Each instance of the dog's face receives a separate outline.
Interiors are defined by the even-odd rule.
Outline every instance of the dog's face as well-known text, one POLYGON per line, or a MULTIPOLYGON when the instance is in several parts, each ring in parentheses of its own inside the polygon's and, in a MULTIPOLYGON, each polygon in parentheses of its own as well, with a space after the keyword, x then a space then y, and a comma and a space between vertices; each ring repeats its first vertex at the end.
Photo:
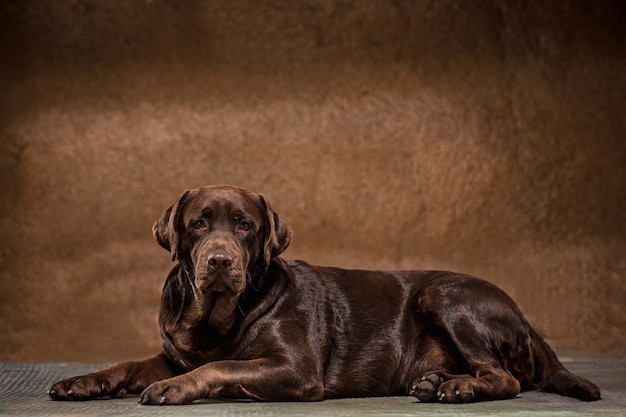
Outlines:
MULTIPOLYGON (((179 260, 192 287, 199 316, 203 313, 209 313, 216 323, 234 314, 238 299, 248 285, 256 285, 251 282, 265 273, 271 259, 286 249, 291 239, 291 230, 270 207, 263 196, 240 188, 225 186, 207 186, 188 191, 182 194, 173 206, 165 210, 160 219, 154 224, 153 231, 158 243, 171 252, 173 260, 179 260)), ((227 326, 232 317, 220 326, 227 326)))

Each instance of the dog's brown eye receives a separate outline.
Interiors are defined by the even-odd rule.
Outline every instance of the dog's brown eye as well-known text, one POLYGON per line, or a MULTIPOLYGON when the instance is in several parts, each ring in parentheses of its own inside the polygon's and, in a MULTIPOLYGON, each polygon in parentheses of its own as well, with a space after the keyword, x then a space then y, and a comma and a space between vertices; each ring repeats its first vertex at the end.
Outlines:
POLYGON ((203 220, 198 220, 194 222, 193 227, 196 229, 201 229, 206 228, 206 222, 203 220))
POLYGON ((239 230, 246 231, 250 230, 251 227, 250 223, 244 221, 243 223, 242 221, 239 227, 239 230))

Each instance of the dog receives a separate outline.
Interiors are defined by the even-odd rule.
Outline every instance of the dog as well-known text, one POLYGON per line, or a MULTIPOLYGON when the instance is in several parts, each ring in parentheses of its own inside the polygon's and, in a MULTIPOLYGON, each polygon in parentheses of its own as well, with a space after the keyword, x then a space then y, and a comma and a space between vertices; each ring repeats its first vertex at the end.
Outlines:
POLYGON ((184 192, 173 206, 166 209, 152 228, 157 242, 170 253, 175 264, 164 285, 159 316, 162 352, 145 360, 123 362, 97 372, 62 380, 52 385, 47 394, 54 400, 82 400, 139 394, 139 404, 187 404, 199 399, 221 397, 244 398, 262 401, 316 401, 335 398, 413 395, 422 402, 459 403, 515 398, 522 390, 540 389, 592 402, 602 397, 597 385, 566 370, 550 347, 530 326, 512 299, 489 282, 463 274, 438 271, 372 271, 313 266, 301 261, 286 261, 279 257, 291 242, 292 230, 267 203, 264 196, 233 186, 207 186, 184 192))

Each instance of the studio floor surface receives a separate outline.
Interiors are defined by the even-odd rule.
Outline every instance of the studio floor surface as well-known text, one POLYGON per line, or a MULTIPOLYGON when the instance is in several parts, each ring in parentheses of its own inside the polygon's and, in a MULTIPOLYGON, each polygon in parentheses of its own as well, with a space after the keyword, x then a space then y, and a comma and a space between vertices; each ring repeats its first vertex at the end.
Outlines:
POLYGON ((51 383, 60 379, 92 371, 102 367, 97 365, 53 363, 0 363, 0 415, 13 416, 138 416, 156 415, 177 416, 253 416, 261 415, 274 416, 411 416, 415 415, 436 416, 468 415, 473 416, 626 416, 626 359, 606 359, 588 358, 575 360, 562 358, 569 369, 594 381, 602 390, 602 400, 590 403, 541 392, 526 392, 511 400, 458 405, 423 404, 411 397, 368 398, 323 401, 314 403, 266 403, 246 401, 206 400, 183 406, 140 406, 135 396, 123 399, 77 402, 58 402, 48 399, 46 391, 51 383))

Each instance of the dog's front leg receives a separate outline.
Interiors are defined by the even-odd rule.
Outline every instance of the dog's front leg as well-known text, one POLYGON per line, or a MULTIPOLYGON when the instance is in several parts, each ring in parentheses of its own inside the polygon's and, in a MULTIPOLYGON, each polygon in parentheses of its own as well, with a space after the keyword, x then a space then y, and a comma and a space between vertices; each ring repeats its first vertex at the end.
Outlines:
POLYGON ((169 378, 175 375, 164 355, 160 354, 144 360, 123 362, 97 372, 66 379, 53 384, 47 393, 51 398, 57 400, 85 400, 107 396, 116 397, 123 397, 127 394, 138 394, 146 387, 156 381, 169 378))
POLYGON ((323 399, 324 391, 323 382, 302 369, 298 369, 294 365, 271 359, 256 359, 252 360, 211 362, 185 374, 161 381, 156 382, 146 388, 140 396, 139 402, 143 404, 160 405, 187 404, 199 399, 221 397, 248 398, 265 401, 318 401, 323 399))

